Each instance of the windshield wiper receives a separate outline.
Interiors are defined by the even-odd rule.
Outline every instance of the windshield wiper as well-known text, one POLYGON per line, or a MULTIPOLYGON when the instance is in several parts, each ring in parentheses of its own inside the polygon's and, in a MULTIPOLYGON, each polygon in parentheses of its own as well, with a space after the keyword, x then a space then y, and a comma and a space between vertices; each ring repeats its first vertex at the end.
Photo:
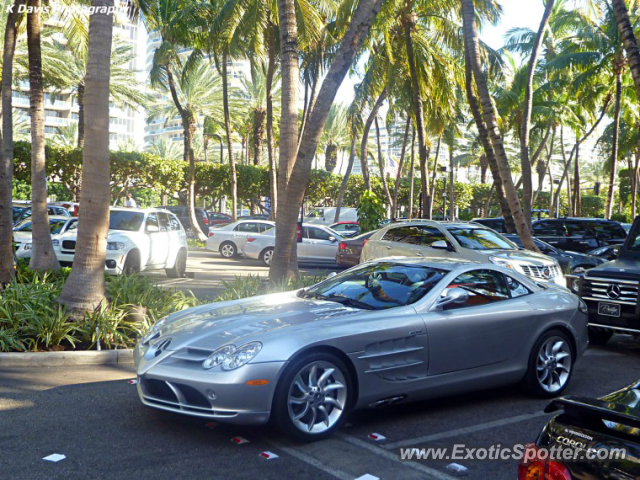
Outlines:
POLYGON ((332 295, 323 297, 323 299, 336 302, 345 305, 368 310, 376 310, 375 307, 359 300, 351 298, 338 295, 332 295))
POLYGON ((303 289, 298 292, 297 296, 301 298, 310 299, 310 298, 315 299, 325 300, 326 298, 325 296, 317 293, 310 292, 310 291, 306 289, 303 289))

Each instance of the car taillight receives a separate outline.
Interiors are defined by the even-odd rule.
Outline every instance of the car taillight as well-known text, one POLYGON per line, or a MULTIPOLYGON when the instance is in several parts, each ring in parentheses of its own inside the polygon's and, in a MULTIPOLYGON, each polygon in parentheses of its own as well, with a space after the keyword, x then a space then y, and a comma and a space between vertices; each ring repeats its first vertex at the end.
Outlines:
POLYGON ((366 239, 363 241, 363 246, 362 244, 363 248, 365 244, 366 246, 366 244, 369 240, 370 239, 366 239))
POLYGON ((339 245, 339 250, 346 250, 347 248, 347 244, 344 242, 340 242, 339 245))
POLYGON ((209 221, 207 217, 204 218, 204 223, 205 225, 209 225, 209 221))
POLYGON ((73 211, 73 215, 74 217, 78 217, 79 215, 79 205, 75 205, 73 211))
POLYGON ((251 237, 247 238, 246 242, 249 243, 250 243, 256 240, 258 238, 254 237, 251 237))
POLYGON ((526 445, 525 457, 519 461, 517 476, 517 480, 572 480, 571 474, 564 464, 551 460, 543 460, 536 458, 539 455, 535 454, 533 459, 531 459, 531 450, 537 452, 538 448, 533 444, 526 445))
POLYGON ((209 237, 213 237, 214 236, 214 232, 213 231, 209 231, 208 235, 209 237))

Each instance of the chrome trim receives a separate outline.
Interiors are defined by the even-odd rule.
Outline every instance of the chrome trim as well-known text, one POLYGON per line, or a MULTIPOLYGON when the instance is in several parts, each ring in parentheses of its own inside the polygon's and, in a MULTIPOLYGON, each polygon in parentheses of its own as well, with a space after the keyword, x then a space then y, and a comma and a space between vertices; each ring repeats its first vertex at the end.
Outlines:
POLYGON ((365 355, 357 357, 359 359, 367 359, 376 358, 393 355, 398 354, 413 352, 423 350, 425 347, 413 347, 402 350, 387 352, 378 353, 365 355))
POLYGON ((632 329, 620 327, 616 327, 607 325, 603 325, 599 324, 590 323, 587 325, 594 327, 604 328, 607 329, 623 331, 629 332, 640 333, 640 329, 632 329))
POLYGON ((590 280, 609 282, 615 282, 620 283, 631 284, 636 286, 640 285, 638 281, 625 280, 612 278, 590 277, 585 277, 585 280, 592 281, 590 280))
POLYGON ((613 303, 631 306, 636 306, 636 302, 631 302, 625 301, 615 300, 608 297, 597 298, 593 297, 582 297, 584 301, 585 300, 589 300, 601 302, 603 301, 606 303, 613 303))
POLYGON ((396 365, 388 367, 375 368, 365 371, 365 373, 376 373, 389 371, 404 368, 412 367, 423 364, 425 362, 421 361, 416 361, 414 362, 408 363, 400 365, 396 365))

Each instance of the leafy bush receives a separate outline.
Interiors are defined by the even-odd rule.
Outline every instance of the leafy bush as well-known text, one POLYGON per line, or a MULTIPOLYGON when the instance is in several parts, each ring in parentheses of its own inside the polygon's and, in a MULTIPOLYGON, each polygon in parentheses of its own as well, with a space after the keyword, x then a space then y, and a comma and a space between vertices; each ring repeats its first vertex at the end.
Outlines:
POLYGON ((206 243, 203 241, 197 239, 189 238, 187 241, 189 247, 194 247, 205 248, 206 243))
POLYGON ((357 208, 358 222, 362 233, 364 233, 376 229, 381 221, 386 217, 386 210, 381 200, 374 192, 368 190, 363 193, 357 208))
POLYGON ((270 282, 268 278, 257 275, 249 275, 245 276, 236 276, 233 281, 222 281, 226 291, 217 297, 215 301, 227 301, 240 299, 264 294, 295 290, 316 284, 325 279, 324 276, 303 275, 296 279, 290 279, 282 284, 274 285, 270 282))

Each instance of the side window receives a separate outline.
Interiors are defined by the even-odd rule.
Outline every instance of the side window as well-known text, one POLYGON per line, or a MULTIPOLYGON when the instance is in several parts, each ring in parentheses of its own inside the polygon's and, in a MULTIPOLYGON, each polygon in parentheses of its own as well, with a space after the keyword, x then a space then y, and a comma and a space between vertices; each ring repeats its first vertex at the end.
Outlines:
POLYGON ((181 229, 181 225, 179 221, 173 214, 168 214, 169 220, 170 230, 173 231, 180 231, 181 229))
POLYGON ((259 229, 258 225, 254 222, 245 222, 240 224, 234 229, 237 231, 241 232, 254 233, 258 233, 259 229))
POLYGON ((422 232, 420 227, 414 226, 406 226, 395 229, 394 241, 408 244, 419 245, 421 242, 422 232))
POLYGON ((153 213, 150 213, 147 218, 146 223, 146 228, 151 227, 149 226, 154 226, 159 228, 159 226, 157 214, 153 213))
POLYGON ((469 295, 468 300, 461 304, 450 304, 445 306, 445 310, 471 307, 489 304, 508 299, 510 298, 506 283, 502 274, 492 270, 475 270, 461 274, 450 283, 447 288, 463 288, 469 295))
POLYGON ((561 235, 560 230, 558 227, 560 225, 555 222, 540 222, 533 226, 533 231, 535 236, 545 235, 548 236, 554 236, 561 235))
POLYGON ((422 244, 424 245, 431 246, 434 242, 442 240, 448 242, 445 236, 441 231, 434 227, 421 227, 422 231, 422 244))
POLYGON ((167 214, 160 212, 157 215, 159 222, 160 227, 160 231, 165 232, 170 231, 171 229, 169 224, 169 220, 167 214))
MULTIPOLYGON (((385 232, 385 233, 381 240, 392 241, 396 238, 396 232, 400 231, 404 227, 398 227, 394 228, 391 228, 385 232)), ((398 238, 400 238, 400 235, 397 235, 398 238)))
POLYGON ((507 286, 510 292, 511 298, 515 298, 531 294, 532 292, 525 286, 511 277, 507 275, 505 277, 507 286))
POLYGON ((272 226, 268 224, 264 223, 259 223, 258 226, 258 231, 261 233, 266 231, 272 228, 272 226))
POLYGON ((566 236, 593 236, 593 234, 587 230, 587 226, 579 222, 566 222, 564 223, 566 230, 566 236))
POLYGON ((309 237, 310 239, 321 240, 328 240, 331 236, 329 233, 321 229, 312 227, 308 229, 309 237))

